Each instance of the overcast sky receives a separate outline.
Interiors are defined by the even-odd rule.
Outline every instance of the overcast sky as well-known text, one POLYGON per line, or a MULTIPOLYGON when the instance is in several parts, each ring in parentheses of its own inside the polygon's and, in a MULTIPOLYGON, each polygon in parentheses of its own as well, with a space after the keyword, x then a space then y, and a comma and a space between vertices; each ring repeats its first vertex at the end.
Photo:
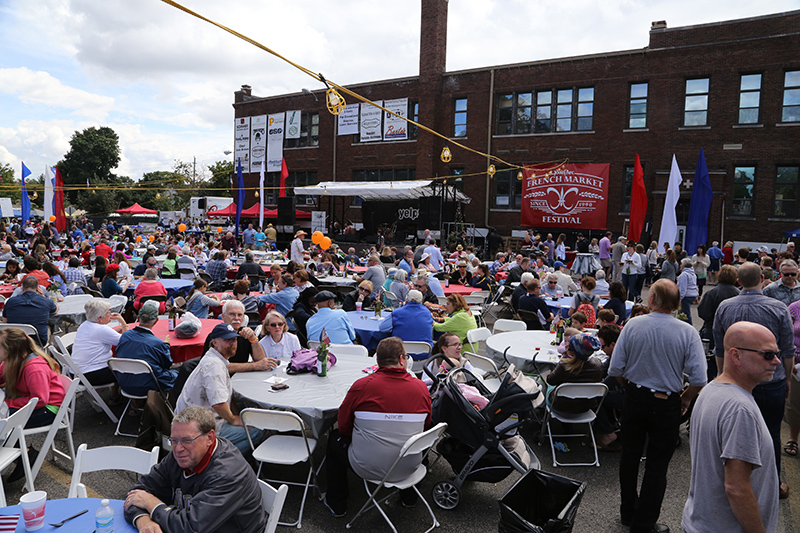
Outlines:
MULTIPOLYGON (((254 95, 267 96, 321 88, 319 83, 282 61, 229 34, 157 0, 0 0, 0 163, 12 164, 19 178, 21 160, 38 176, 47 164, 56 164, 68 149, 73 132, 92 126, 109 126, 119 134, 123 158, 116 173, 138 179, 146 172, 170 169, 175 159, 206 165, 227 157, 222 152, 233 149, 233 92, 243 84, 252 85, 254 95)), ((455 70, 592 53, 647 47, 651 20, 666 20, 670 28, 800 9, 799 0, 449 0, 447 70, 455 70)), ((373 1, 185 0, 184 5, 270 47, 290 59, 341 84, 418 75, 420 0, 373 1)))

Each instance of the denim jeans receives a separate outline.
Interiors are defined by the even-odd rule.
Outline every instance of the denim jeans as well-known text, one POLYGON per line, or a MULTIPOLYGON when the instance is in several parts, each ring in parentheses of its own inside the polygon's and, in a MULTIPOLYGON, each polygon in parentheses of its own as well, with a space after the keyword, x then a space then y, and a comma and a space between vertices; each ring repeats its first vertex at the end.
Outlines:
POLYGON ((622 276, 622 283, 625 287, 627 292, 627 299, 632 300, 638 295, 636 289, 638 279, 638 275, 634 273, 632 274, 625 274, 623 271, 622 276))
MULTIPOLYGON (((226 439, 236 446, 243 456, 247 457, 253 453, 249 443, 243 426, 236 426, 224 421, 218 435, 226 439)), ((263 430, 255 428, 251 428, 249 432, 254 445, 257 446, 262 441, 264 434, 263 430)))
POLYGON ((752 394, 761 412, 768 429, 773 442, 774 452, 778 474, 780 477, 781 463, 781 441, 780 432, 784 411, 787 392, 785 379, 777 381, 761 384, 754 388, 752 394))
POLYGON ((691 296, 685 297, 681 300, 681 311, 686 314, 689 324, 692 324, 692 319, 691 306, 694 301, 697 297, 691 296))

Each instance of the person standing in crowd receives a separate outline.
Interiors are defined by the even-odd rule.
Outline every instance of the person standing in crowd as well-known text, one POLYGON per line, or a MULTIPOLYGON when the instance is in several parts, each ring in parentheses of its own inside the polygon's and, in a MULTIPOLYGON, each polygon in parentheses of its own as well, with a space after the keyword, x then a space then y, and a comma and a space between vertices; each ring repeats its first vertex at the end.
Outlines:
MULTIPOLYGON (((737 273, 742 289, 738 296, 722 301, 718 308, 714 320, 714 337, 716 361, 719 374, 724 371, 724 333, 736 322, 745 321, 758 323, 768 328, 774 334, 783 364, 777 367, 771 379, 754 387, 752 393, 770 432, 773 444, 776 468, 780 477, 781 461, 780 447, 781 443, 780 430, 784 412, 786 398, 790 388, 793 363, 795 352, 792 321, 786 305, 780 301, 766 296, 762 292, 763 276, 760 266, 748 261, 739 268, 737 273)), ((789 487, 787 483, 780 483, 779 495, 782 499, 788 497, 789 487)))
POLYGON ((716 275, 720 269, 723 257, 722 251, 719 247, 719 241, 713 241, 712 246, 708 249, 707 254, 710 260, 708 268, 708 283, 711 285, 716 285, 716 275))
POLYGON ((542 244, 547 247, 547 253, 546 260, 548 265, 552 265, 555 261, 555 248, 556 244, 553 240, 553 235, 548 232, 546 240, 542 244))
POLYGON ((299 230, 295 234, 290 246, 290 259, 298 264, 304 264, 304 252, 303 237, 308 234, 303 230, 299 230))
POLYGON ((668 466, 678 441, 681 416, 687 411, 692 400, 707 382, 705 357, 701 340, 697 332, 692 326, 673 317, 672 312, 680 307, 680 295, 677 285, 666 280, 659 280, 650 287, 648 302, 651 313, 629 320, 617 341, 608 374, 614 377, 626 388, 622 416, 622 454, 619 473, 621 498, 620 517, 623 525, 630 526, 632 532, 669 531, 665 525, 657 523, 666 487, 668 466), (641 489, 637 490, 641 458, 646 455, 647 459, 641 489), (684 389, 684 373, 688 376, 689 386, 684 389))
MULTIPOLYGON (((739 295, 739 289, 735 287, 737 276, 736 270, 731 265, 722 265, 719 272, 718 279, 718 284, 703 296, 697 308, 698 315, 704 322, 703 326, 700 331, 701 337, 709 341, 709 351, 714 352, 714 344, 713 325, 715 314, 721 302, 739 295)), ((717 374, 716 361, 712 358, 709 362, 709 375, 712 380, 717 374)))
POLYGON ((256 232, 253 228, 253 224, 251 222, 247 227, 242 233, 244 249, 249 250, 253 249, 255 244, 254 236, 256 232))
POLYGON ((699 296, 695 271, 693 267, 692 260, 688 258, 681 259, 681 269, 680 274, 677 280, 677 284, 680 292, 681 302, 681 311, 686 315, 688 323, 692 325, 692 319, 691 306, 697 300, 699 296))
POLYGON ((674 250, 670 249, 665 254, 665 259, 661 266, 660 279, 663 279, 676 282, 678 273, 678 265, 676 259, 676 254, 674 250))
POLYGON ((728 240, 723 247, 721 251, 722 251, 723 255, 722 264, 728 264, 732 265, 734 263, 733 242, 728 240))
POLYGON ((635 252, 635 243, 631 242, 627 247, 626 251, 622 256, 619 262, 621 270, 621 280, 623 285, 626 289, 628 296, 633 299, 637 296, 636 289, 636 284, 638 280, 638 271, 641 266, 641 257, 635 252))
POLYGON ((692 413, 692 432, 691 445, 692 471, 690 488, 683 515, 682 526, 687 533, 702 533, 710 531, 776 531, 778 519, 778 476, 772 466, 774 458, 770 434, 752 395, 752 390, 762 382, 770 380, 781 362, 775 338, 767 327, 750 322, 735 322, 724 335, 724 369, 720 376, 708 385, 698 399, 692 413))
POLYGON ((429 254, 431 265, 434 267, 435 271, 440 271, 442 268, 445 262, 440 250, 436 245, 435 239, 431 238, 429 245, 425 248, 424 253, 429 254))
POLYGON ((763 290, 764 295, 778 300, 782 302, 787 306, 796 301, 800 300, 800 286, 797 282, 798 266, 795 260, 788 259, 781 261, 779 269, 781 276, 779 281, 767 285, 763 290))
POLYGON ((708 275, 708 268, 711 263, 710 257, 706 254, 705 245, 702 244, 697 247, 697 252, 691 259, 697 279, 698 295, 702 297, 703 288, 706 284, 706 280, 708 275))
POLYGON ((620 236, 615 244, 611 247, 612 273, 612 281, 622 281, 622 257, 626 251, 626 247, 625 244, 627 240, 624 236, 620 236))
POLYGON ((558 236, 556 243, 555 252, 555 259, 558 261, 566 262, 566 248, 565 244, 566 238, 566 234, 562 233, 558 236))

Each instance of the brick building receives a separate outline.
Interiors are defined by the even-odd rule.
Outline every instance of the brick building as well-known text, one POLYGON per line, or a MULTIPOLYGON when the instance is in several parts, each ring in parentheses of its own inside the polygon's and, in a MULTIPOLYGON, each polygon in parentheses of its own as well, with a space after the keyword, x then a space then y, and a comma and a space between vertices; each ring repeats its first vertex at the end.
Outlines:
MULTIPOLYGON (((626 230, 634 156, 640 154, 649 201, 647 219, 653 223, 652 231, 657 237, 672 157, 675 153, 685 180, 677 210, 679 226, 686 224, 693 176, 700 148, 704 149, 714 194, 709 220, 709 239, 779 242, 785 230, 800 227, 800 52, 800 11, 672 29, 664 21, 652 23, 649 46, 639 49, 448 72, 445 68, 448 0, 422 0, 420 75, 352 85, 347 88, 373 100, 408 98, 408 116, 468 146, 520 165, 567 159, 572 163, 609 163, 610 169, 607 227, 616 232, 626 230)), ((368 181, 418 179, 465 174, 464 178, 451 178, 472 200, 464 209, 465 220, 479 227, 494 226, 503 235, 520 226, 521 183, 514 172, 501 170, 489 179, 486 158, 455 148, 450 164, 439 160, 444 142, 424 132, 409 131, 409 140, 360 142, 357 135, 337 135, 336 118, 326 110, 322 91, 262 98, 253 96, 249 85, 235 93, 235 118, 302 109, 301 139, 285 139, 283 156, 290 171, 289 186, 309 185, 321 181, 368 181)), ((361 220, 358 200, 335 198, 319 201, 319 207, 329 211, 329 219, 361 220)), ((258 175, 245 174, 246 187, 256 187, 258 175)), ((267 185, 278 185, 278 173, 269 173, 267 185)), ((298 205, 315 202, 314 198, 298 198, 298 205)), ((251 190, 244 206, 256 202, 251 190)), ((556 233, 562 228, 538 228, 556 233)), ((265 200, 275 202, 274 193, 265 200)))

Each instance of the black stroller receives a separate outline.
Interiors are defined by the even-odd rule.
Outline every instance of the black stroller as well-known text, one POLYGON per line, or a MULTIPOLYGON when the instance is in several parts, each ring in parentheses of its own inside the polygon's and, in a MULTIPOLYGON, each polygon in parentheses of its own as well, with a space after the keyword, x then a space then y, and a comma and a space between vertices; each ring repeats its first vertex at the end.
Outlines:
MULTIPOLYGON (((506 375, 497 391, 493 395, 476 376, 464 368, 457 368, 444 375, 433 376, 429 363, 435 357, 427 361, 423 371, 434 381, 438 396, 433 402, 433 423, 447 422, 448 426, 445 437, 437 444, 437 452, 446 459, 457 474, 455 479, 439 481, 433 487, 432 495, 435 503, 443 509, 453 509, 459 504, 462 484, 467 480, 496 483, 504 479, 514 470, 524 474, 530 470, 540 468, 539 460, 524 440, 516 435, 517 430, 533 413, 533 401, 541 392, 527 393, 518 385, 510 381, 511 375, 506 375), (480 411, 466 398, 459 387, 459 383, 473 386, 489 403, 480 411), (505 447, 513 441, 517 448, 510 450, 505 447), (519 420, 509 418, 516 414, 519 420)), ((445 363, 454 366, 447 358, 443 358, 445 363)))

